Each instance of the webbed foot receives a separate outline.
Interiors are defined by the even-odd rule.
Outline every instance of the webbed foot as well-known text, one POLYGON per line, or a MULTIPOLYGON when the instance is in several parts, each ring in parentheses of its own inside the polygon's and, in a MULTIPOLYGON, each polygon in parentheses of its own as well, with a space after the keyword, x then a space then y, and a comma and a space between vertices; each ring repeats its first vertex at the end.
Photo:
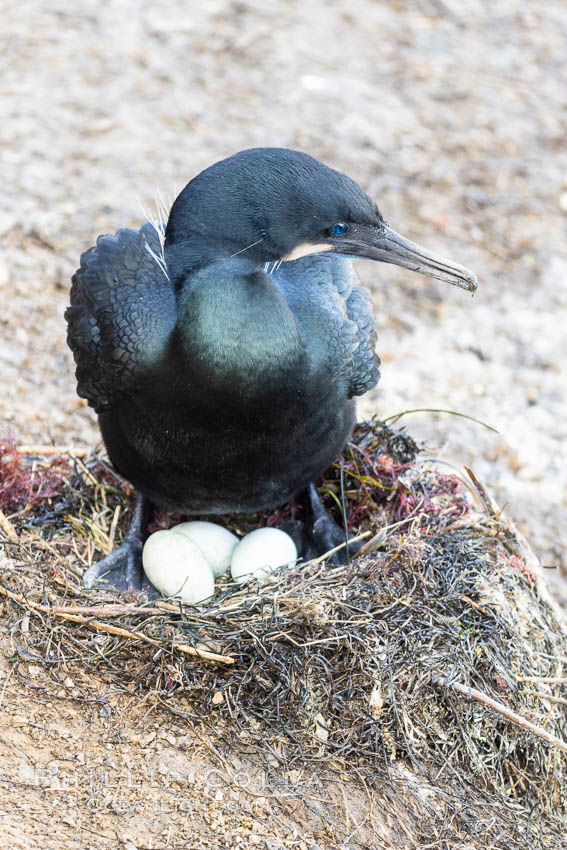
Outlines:
POLYGON ((105 558, 90 566, 82 578, 86 587, 92 587, 96 585, 111 587, 122 593, 130 591, 138 593, 144 591, 149 599, 159 598, 160 594, 148 580, 143 570, 142 561, 142 553, 151 506, 149 502, 142 496, 138 496, 131 524, 122 544, 105 558))
POLYGON ((305 561, 319 557, 338 546, 343 547, 330 555, 328 561, 334 564, 346 564, 353 557, 365 541, 349 542, 345 530, 341 528, 329 514, 323 505, 315 486, 312 482, 299 498, 305 503, 307 518, 305 522, 294 520, 282 523, 279 527, 293 538, 299 554, 305 561))

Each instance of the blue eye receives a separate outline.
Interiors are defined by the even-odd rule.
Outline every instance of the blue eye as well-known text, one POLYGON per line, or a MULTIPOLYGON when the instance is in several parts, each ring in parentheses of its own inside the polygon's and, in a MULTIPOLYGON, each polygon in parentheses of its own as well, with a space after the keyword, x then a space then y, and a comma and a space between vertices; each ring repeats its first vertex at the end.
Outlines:
POLYGON ((338 222, 331 227, 330 231, 332 235, 342 235, 347 231, 348 227, 346 223, 342 222, 338 222))

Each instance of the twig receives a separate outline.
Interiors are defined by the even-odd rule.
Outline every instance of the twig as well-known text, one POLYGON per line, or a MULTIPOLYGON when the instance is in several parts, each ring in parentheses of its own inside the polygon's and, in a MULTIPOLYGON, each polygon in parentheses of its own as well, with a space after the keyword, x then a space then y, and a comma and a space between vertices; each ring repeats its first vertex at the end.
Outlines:
POLYGON ((500 512, 482 484, 469 466, 464 466, 465 471, 469 476, 487 512, 491 516, 495 516, 500 513, 500 512))
MULTIPOLYGON (((0 584, 0 594, 9 598, 32 609, 70 621, 79 623, 97 631, 130 639, 140 640, 156 646, 163 646, 160 642, 142 633, 134 632, 119 627, 89 619, 79 614, 71 613, 70 607, 62 607, 54 608, 29 601, 22 596, 9 591, 0 584)), ((205 660, 218 662, 231 665, 235 663, 235 658, 210 652, 206 650, 199 650, 186 644, 172 643, 171 648, 188 655, 205 660)), ((139 613, 139 607, 136 612, 139 613)))
MULTIPOLYGON (((90 619, 97 617, 114 617, 147 614, 145 615, 157 614, 154 609, 132 604, 108 604, 110 605, 90 606, 53 606, 49 607, 45 606, 46 612, 58 615, 64 615, 68 614, 85 616, 90 619)), ((25 604, 33 604, 22 598, 14 600, 25 604)), ((0 593, 6 590, 0 586, 0 593)))
POLYGON ((54 455, 67 454, 76 457, 85 457, 90 454, 90 450, 86 448, 75 447, 71 446, 57 446, 28 444, 24 444, 15 447, 19 454, 38 455, 54 455))
POLYGON ((527 690, 523 693, 530 695, 536 696, 542 700, 547 700, 548 702, 563 705, 567 705, 567 699, 559 697, 554 696, 546 693, 534 690, 527 690))
POLYGON ((399 521, 383 527, 371 539, 361 546, 356 555, 360 556, 369 552, 383 542, 389 537, 391 532, 412 520, 416 511, 415 508, 410 515, 399 521))
POLYGON ((86 466, 79 456, 75 456, 77 457, 77 464, 85 476, 88 481, 95 486, 100 486, 101 483, 86 466))
POLYGON ((436 684, 452 688, 457 692, 476 700, 491 708, 513 723, 529 731, 556 747, 567 753, 567 743, 561 739, 548 732, 540 726, 535 724, 518 714, 502 703, 497 701, 480 691, 472 687, 463 684, 459 682, 446 682, 442 676, 438 675, 432 675, 432 681, 436 684))
POLYGON ((2 530, 10 541, 15 542, 19 542, 19 538, 16 530, 11 522, 10 522, 1 509, 0 510, 0 530, 2 530))
POLYGON ((492 611, 480 605, 469 597, 465 595, 461 595, 460 599, 470 605, 476 610, 486 615, 494 617, 496 616, 492 611))
POLYGON ((567 684, 567 677, 556 677, 534 676, 529 676, 517 675, 516 677, 518 681, 522 681, 536 683, 561 684, 567 684))
POLYGON ((108 537, 108 550, 107 554, 111 553, 113 549, 115 537, 119 519, 121 508, 120 504, 118 504, 115 509, 109 532, 108 537))
POLYGON ((388 560, 382 569, 384 571, 399 557, 401 549, 402 541, 402 536, 400 533, 399 537, 397 550, 395 554, 388 560))
POLYGON ((370 530, 368 530, 348 540, 329 550, 325 553, 317 558, 313 559, 308 562, 313 565, 316 565, 325 560, 328 556, 345 547, 350 544, 366 538, 372 533, 370 530))
POLYGON ((539 651, 535 651, 535 654, 552 660, 556 660, 564 664, 567 664, 567 656, 555 654, 551 654, 539 651))
POLYGON ((335 641, 346 640, 348 639, 348 635, 334 635, 330 637, 311 640, 301 643, 292 638, 288 633, 281 631, 274 634, 266 635, 266 640, 274 641, 280 638, 285 638, 296 646, 301 648, 314 645, 324 644, 335 641))

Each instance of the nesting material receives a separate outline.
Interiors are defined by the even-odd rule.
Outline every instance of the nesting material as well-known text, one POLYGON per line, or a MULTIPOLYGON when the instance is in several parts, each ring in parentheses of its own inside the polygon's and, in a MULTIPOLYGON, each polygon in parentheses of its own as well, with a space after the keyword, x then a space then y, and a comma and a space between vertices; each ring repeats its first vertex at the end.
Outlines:
MULTIPOLYGON (((30 656, 53 672, 77 664, 117 687, 150 699, 176 715, 208 723, 226 758, 232 748, 242 760, 249 757, 293 794, 303 793, 290 777, 309 773, 327 781, 359 780, 372 798, 379 835, 361 841, 361 846, 399 847, 444 846, 470 850, 563 848, 567 827, 567 659, 565 624, 544 592, 535 558, 513 526, 495 509, 475 476, 448 474, 420 460, 416 445, 405 433, 376 424, 360 425, 340 460, 327 473, 321 489, 340 522, 342 497, 350 532, 370 531, 365 553, 344 567, 309 562, 273 575, 268 585, 220 583, 215 597, 198 609, 180 613, 178 605, 129 603, 107 590, 84 590, 80 576, 91 561, 104 555, 127 527, 130 498, 97 458, 68 467, 55 495, 35 506, 12 503, 6 491, 3 512, 20 540, 17 545, 4 535, 5 559, 0 570, 0 595, 5 596, 9 628, 15 632, 13 668, 24 679, 30 656), (17 625, 28 615, 25 634, 17 625)), ((237 524, 238 518, 221 518, 222 523, 242 531, 292 517, 292 507, 237 524)), ((324 810, 341 840, 353 847, 352 829, 332 808, 324 810)), ((35 483, 41 478, 42 460, 35 458, 35 483)))

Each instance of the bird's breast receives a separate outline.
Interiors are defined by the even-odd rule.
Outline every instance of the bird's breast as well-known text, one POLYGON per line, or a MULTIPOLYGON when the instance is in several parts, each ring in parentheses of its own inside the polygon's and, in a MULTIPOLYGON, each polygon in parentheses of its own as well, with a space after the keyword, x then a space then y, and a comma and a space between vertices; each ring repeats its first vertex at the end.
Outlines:
POLYGON ((296 317, 277 288, 267 276, 259 274, 231 278, 220 275, 193 284, 181 300, 177 325, 173 340, 176 377, 206 405, 207 397, 236 399, 256 406, 269 401, 275 404, 302 393, 311 379, 308 348, 296 317))

